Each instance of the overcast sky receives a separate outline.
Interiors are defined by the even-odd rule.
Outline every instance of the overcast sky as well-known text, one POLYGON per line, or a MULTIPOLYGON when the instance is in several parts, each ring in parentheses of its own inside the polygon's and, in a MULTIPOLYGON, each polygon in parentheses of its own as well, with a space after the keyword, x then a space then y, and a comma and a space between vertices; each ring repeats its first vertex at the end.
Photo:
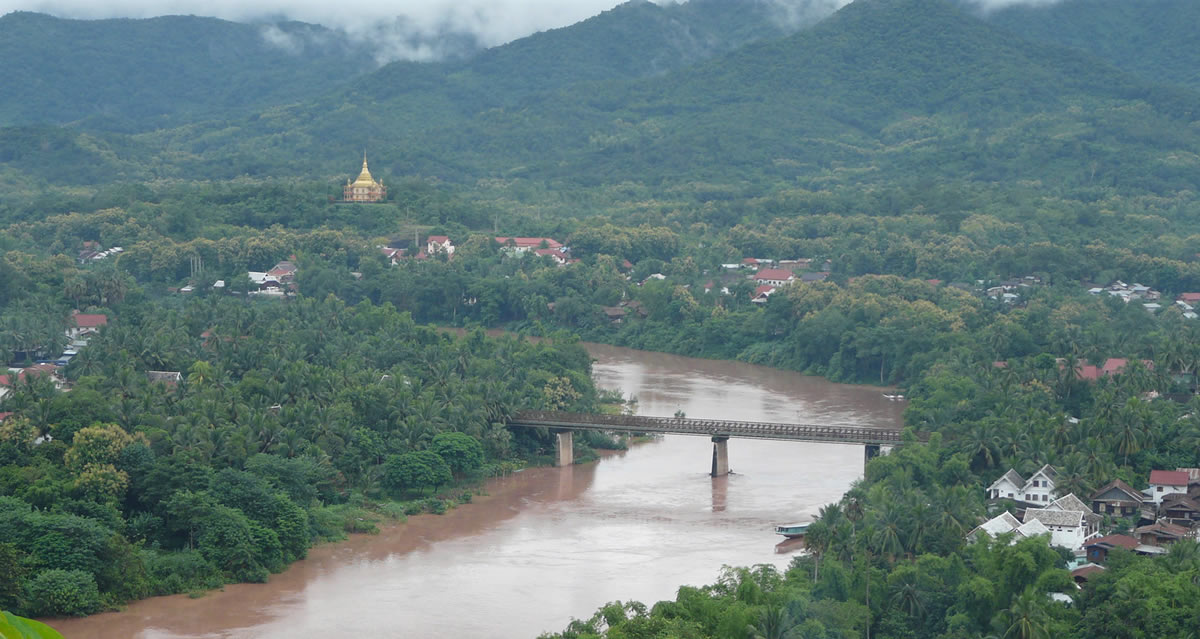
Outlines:
MULTIPOLYGON (((500 44, 542 30, 573 24, 619 4, 623 0, 342 0, 334 2, 327 0, 0 0, 0 15, 17 9, 77 18, 146 17, 177 14, 211 16, 237 21, 282 18, 320 24, 378 38, 380 31, 394 30, 400 16, 405 29, 429 35, 449 31, 474 34, 482 44, 489 46, 500 44)), ((770 0, 786 8, 830 12, 851 0, 770 0)), ((1057 0, 969 0, 990 7, 1019 3, 1046 4, 1057 0)), ((428 57, 429 53, 399 52, 394 57, 428 57)), ((661 3, 675 0, 655 0, 661 3)))

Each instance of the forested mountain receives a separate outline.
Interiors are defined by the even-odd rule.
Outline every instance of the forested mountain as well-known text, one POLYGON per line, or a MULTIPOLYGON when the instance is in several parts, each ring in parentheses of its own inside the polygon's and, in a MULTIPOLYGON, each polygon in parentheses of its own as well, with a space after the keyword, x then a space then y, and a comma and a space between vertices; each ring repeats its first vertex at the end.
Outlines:
POLYGON ((159 133, 143 140, 166 149, 192 174, 303 173, 349 156, 364 145, 388 150, 391 173, 472 181, 483 176, 567 181, 573 187, 630 180, 658 187, 692 180, 763 183, 798 179, 837 183, 923 178, 980 180, 1035 179, 1070 185, 1117 185, 1136 176, 1141 189, 1170 189, 1182 187, 1200 142, 1190 123, 1200 111, 1200 96, 1183 90, 1159 88, 1070 49, 1028 43, 941 0, 859 0, 814 27, 785 38, 753 44, 695 66, 648 79, 571 85, 494 107, 479 103, 465 86, 461 95, 387 69, 361 83, 400 89, 355 90, 327 101, 274 111, 256 119, 159 133))
POLYGON ((300 23, 244 24, 193 16, 171 16, 148 19, 72 20, 18 11, 0 18, 0 86, 6 87, 0 100, 0 124, 63 123, 82 121, 89 128, 139 132, 201 118, 225 118, 280 104, 311 98, 314 92, 329 91, 377 68, 369 46, 321 26, 300 23))
POLYGON ((308 82, 312 100, 133 136, 27 129, 0 131, 0 161, 16 172, 74 184, 116 179, 332 176, 346 171, 346 160, 371 147, 386 173, 470 184, 487 177, 555 184, 559 190, 586 189, 598 184, 632 182, 659 192, 689 188, 698 181, 758 194, 776 184, 840 185, 937 179, 994 182, 1021 178, 1064 187, 1132 187, 1139 192, 1165 192, 1189 187, 1200 149, 1200 134, 1191 123, 1200 115, 1200 93, 1163 87, 1115 69, 1087 53, 1051 44, 1033 44, 944 0, 858 0, 817 25, 786 37, 764 40, 689 66, 688 62, 784 27, 765 4, 752 0, 732 4, 696 0, 676 7, 631 2, 569 28, 541 33, 462 61, 436 64, 396 63, 357 79, 351 86, 320 96, 308 82))
POLYGON ((1013 5, 989 14, 986 18, 993 24, 1006 28, 1031 40, 1071 46, 1091 53, 1117 67, 1154 82, 1200 88, 1200 49, 1197 45, 1196 33, 1200 20, 1200 3, 1190 0, 1067 0, 1046 6, 1013 5))
MULTIPOLYGON (((317 25, 301 23, 243 24, 195 16, 172 16, 149 19, 73 20, 17 11, 0 19, 0 83, 11 88, 0 100, 0 124, 80 123, 87 129, 142 131, 199 119, 223 119, 280 104, 315 99, 377 69, 376 42, 317 25)), ((807 12, 788 17, 767 0, 695 0, 686 4, 661 6, 645 0, 634 0, 572 27, 547 31, 461 59, 414 63, 399 62, 359 84, 357 90, 385 95, 414 90, 472 94, 473 99, 485 102, 590 80, 644 76, 663 73, 765 37, 779 36, 806 23, 807 12)), ((464 42, 463 54, 476 53, 464 42)))

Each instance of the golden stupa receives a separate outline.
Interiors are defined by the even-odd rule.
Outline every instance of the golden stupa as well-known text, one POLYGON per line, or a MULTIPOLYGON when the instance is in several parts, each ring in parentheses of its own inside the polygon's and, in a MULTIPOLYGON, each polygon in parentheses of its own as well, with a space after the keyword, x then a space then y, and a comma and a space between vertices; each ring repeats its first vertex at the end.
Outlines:
POLYGON ((357 178, 352 182, 348 180, 344 188, 344 201, 351 202, 378 202, 386 199, 386 187, 380 182, 375 181, 369 171, 366 154, 364 150, 362 169, 357 178))

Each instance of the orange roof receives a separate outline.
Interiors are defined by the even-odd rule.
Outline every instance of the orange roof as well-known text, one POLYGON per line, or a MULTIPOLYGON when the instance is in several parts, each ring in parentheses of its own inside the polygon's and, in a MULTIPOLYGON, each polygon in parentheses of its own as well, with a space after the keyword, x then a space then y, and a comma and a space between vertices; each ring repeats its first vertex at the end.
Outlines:
POLYGON ((549 248, 560 248, 564 245, 551 238, 535 237, 496 237, 495 241, 501 244, 507 244, 510 240, 518 247, 536 248, 540 246, 544 240, 549 248))
POLYGON ((776 280, 785 281, 794 279, 795 277, 794 273, 790 271, 782 269, 762 269, 753 278, 757 280, 776 280))
POLYGON ((93 328, 107 325, 107 317, 102 314, 89 314, 77 313, 73 315, 76 326, 80 328, 93 328))

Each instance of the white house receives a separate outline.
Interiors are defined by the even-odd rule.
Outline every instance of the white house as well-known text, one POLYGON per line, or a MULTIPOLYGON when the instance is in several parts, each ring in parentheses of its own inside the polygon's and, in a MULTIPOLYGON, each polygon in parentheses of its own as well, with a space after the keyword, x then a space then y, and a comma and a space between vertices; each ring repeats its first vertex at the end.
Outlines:
POLYGON ((762 269, 754 276, 754 280, 761 285, 783 286, 796 280, 795 276, 791 271, 780 269, 762 269))
POLYGON ((1020 500, 1023 494, 1023 490, 1026 482, 1015 470, 1010 469, 999 479, 988 487, 988 499, 1007 499, 1020 500))
POLYGON ((1102 521, 1102 516, 1093 512, 1090 507, 1072 493, 1059 498, 1048 504, 1045 509, 1048 510, 1057 510, 1071 512, 1082 512, 1083 516, 1085 537, 1089 537, 1099 532, 1099 528, 1102 521))
POLYGON ((1053 466, 1046 464, 1029 478, 1022 492, 1024 496, 1023 501, 1031 503, 1048 503, 1053 499, 1054 489, 1054 480, 1057 474, 1053 466))
POLYGON ((72 325, 66 331, 66 336, 72 340, 79 340, 84 339, 99 332, 100 328, 107 324, 107 317, 102 314, 84 314, 76 311, 72 313, 71 322, 72 325))
POLYGON ((1048 529, 1039 521, 1035 519, 1025 523, 1021 522, 1008 512, 1004 512, 999 515, 975 528, 967 535, 967 539, 972 542, 978 541, 980 532, 986 532, 990 537, 995 537, 1001 534, 1014 533, 1013 539, 1009 543, 1015 543, 1022 539, 1050 533, 1048 529))
POLYGON ((448 236, 428 236, 427 241, 426 253, 429 255, 434 255, 438 253, 445 253, 448 255, 453 255, 455 248, 448 236))
POLYGON ((1047 504, 1053 499, 1054 487, 1055 469, 1047 464, 1034 473, 1028 480, 1024 479, 1014 470, 1010 469, 999 479, 988 487, 988 499, 1010 499, 1039 505, 1047 504))
POLYGON ((1088 536, 1086 520, 1082 511, 1066 511, 1062 510, 1029 508, 1025 512, 1023 521, 1027 523, 1035 520, 1041 522, 1049 531, 1051 535, 1051 544, 1072 550, 1081 548, 1088 536))
POLYGON ((1189 474, 1185 471, 1151 470, 1149 482, 1150 487, 1143 491, 1156 506, 1161 504, 1164 497, 1173 494, 1186 494, 1188 490, 1189 474))

